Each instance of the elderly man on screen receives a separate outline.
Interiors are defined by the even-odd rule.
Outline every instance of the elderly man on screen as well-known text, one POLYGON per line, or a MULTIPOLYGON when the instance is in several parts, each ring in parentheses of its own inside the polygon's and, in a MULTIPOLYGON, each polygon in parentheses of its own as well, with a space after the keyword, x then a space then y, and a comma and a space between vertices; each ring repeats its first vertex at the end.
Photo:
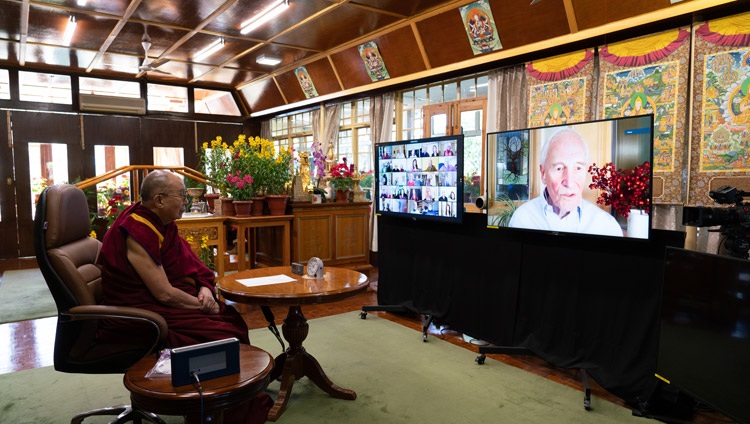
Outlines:
POLYGON ((544 189, 541 195, 520 206, 514 213, 509 223, 509 227, 614 236, 623 236, 622 229, 614 218, 594 204, 583 199, 582 194, 586 185, 589 160, 587 147, 580 134, 570 129, 563 129, 552 136, 544 146, 541 153, 540 173, 544 189))

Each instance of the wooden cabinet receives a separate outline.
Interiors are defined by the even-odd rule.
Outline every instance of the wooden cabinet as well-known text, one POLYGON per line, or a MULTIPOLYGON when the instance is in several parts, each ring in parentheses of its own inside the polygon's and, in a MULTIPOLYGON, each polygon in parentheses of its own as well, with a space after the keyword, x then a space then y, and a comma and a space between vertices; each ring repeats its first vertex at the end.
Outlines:
POLYGON ((303 203, 294 203, 290 205, 294 217, 292 223, 292 262, 306 263, 311 257, 319 257, 327 265, 363 269, 369 268, 369 256, 370 238, 369 221, 371 210, 371 202, 358 202, 354 203, 325 203, 321 204, 303 203))

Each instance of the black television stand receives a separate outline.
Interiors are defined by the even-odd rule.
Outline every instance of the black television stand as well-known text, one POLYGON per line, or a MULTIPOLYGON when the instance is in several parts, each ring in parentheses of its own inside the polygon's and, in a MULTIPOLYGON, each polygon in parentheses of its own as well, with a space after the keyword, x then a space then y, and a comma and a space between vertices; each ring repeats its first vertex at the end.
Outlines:
MULTIPOLYGON (((486 354, 524 355, 531 355, 534 353, 525 348, 521 347, 495 346, 479 346, 479 355, 475 358, 475 362, 480 365, 485 364, 486 354)), ((588 411, 591 410, 591 391, 587 373, 586 370, 581 368, 579 370, 584 390, 584 409, 588 411)))
MULTIPOLYGON (((407 308, 402 306, 390 305, 379 305, 377 306, 363 306, 360 315, 360 319, 366 319, 368 311, 399 312, 403 313, 414 312, 407 308)), ((434 321, 434 316, 430 314, 421 314, 425 317, 422 330, 422 336, 423 342, 427 342, 427 332, 429 327, 434 321)))

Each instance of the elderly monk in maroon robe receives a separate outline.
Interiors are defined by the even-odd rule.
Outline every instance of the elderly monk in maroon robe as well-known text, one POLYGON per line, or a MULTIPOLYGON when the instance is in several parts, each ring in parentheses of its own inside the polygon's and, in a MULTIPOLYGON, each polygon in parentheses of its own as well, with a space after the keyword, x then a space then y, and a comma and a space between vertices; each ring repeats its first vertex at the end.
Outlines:
MULTIPOLYGON (((214 284, 214 273, 200 261, 186 241, 179 236, 175 220, 183 215, 187 199, 184 183, 175 173, 159 170, 150 173, 143 180, 141 191, 142 201, 130 206, 120 214, 106 234, 98 261, 102 268, 103 304, 129 306, 153 311, 164 317, 169 327, 168 343, 171 348, 234 337, 249 345, 248 329, 240 313, 216 299, 214 284)), ((118 326, 111 321, 109 327, 102 325, 98 336, 137 339, 144 329, 118 326)))

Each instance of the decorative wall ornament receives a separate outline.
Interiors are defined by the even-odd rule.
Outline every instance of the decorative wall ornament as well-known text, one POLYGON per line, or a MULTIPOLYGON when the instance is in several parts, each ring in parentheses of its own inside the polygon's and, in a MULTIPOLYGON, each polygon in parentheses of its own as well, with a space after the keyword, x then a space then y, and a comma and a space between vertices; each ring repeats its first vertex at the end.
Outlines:
POLYGON ((367 70, 368 74, 373 82, 388 79, 390 77, 376 43, 372 41, 369 41, 358 46, 358 50, 367 70))
POLYGON ((319 96, 311 78, 305 66, 295 69, 295 74, 304 93, 307 99, 312 98, 319 96))
POLYGON ((492 12, 487 0, 480 0, 458 8, 474 54, 475 55, 491 52, 503 48, 499 38, 492 12))
POLYGON ((685 123, 688 67, 690 56, 689 32, 684 29, 676 29, 600 47, 599 80, 598 95, 599 101, 598 114, 602 119, 649 114, 654 114, 653 200, 655 204, 682 204, 684 196, 682 190, 684 177, 682 173, 685 153, 685 123))
POLYGON ((530 127, 535 127, 574 123, 590 120, 591 116, 591 110, 589 104, 591 97, 591 81, 593 77, 593 50, 584 50, 568 54, 528 63, 526 67, 529 89, 529 102, 528 121, 530 127))
POLYGON ((693 107, 691 158, 687 205, 714 206, 715 202, 708 196, 708 192, 722 185, 731 185, 747 191, 750 183, 750 13, 741 14, 695 25, 693 77, 695 84, 693 92, 693 107))

